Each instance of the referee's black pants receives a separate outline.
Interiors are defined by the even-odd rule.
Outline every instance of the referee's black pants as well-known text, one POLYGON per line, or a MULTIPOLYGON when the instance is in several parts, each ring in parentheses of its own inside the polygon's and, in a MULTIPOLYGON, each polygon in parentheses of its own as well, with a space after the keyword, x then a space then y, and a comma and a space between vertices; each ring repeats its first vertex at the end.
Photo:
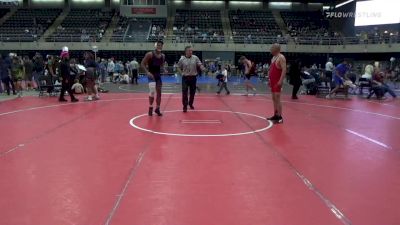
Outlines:
POLYGON ((182 79, 182 103, 184 108, 187 108, 188 105, 193 106, 195 94, 196 90, 197 76, 183 76, 182 79), (188 99, 188 91, 190 95, 188 99))

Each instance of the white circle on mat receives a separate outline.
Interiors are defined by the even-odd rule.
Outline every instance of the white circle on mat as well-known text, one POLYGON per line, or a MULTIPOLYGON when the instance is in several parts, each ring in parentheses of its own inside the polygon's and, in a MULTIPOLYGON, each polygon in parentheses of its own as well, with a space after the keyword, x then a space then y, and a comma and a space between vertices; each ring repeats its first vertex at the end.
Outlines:
MULTIPOLYGON (((135 120, 136 120, 142 117, 148 116, 147 114, 143 114, 136 116, 130 120, 130 125, 135 128, 142 131, 151 133, 155 134, 171 136, 192 137, 217 137, 236 136, 252 134, 261 132, 270 129, 273 125, 273 123, 265 118, 261 116, 249 113, 220 110, 194 110, 190 112, 211 112, 230 113, 249 116, 255 117, 267 122, 265 127, 256 130, 244 132, 234 133, 211 134, 188 134, 164 132, 156 131, 144 128, 139 126, 135 124, 135 120)), ((181 112, 182 114, 182 110, 172 110, 170 111, 165 111, 162 113, 170 113, 181 112)))

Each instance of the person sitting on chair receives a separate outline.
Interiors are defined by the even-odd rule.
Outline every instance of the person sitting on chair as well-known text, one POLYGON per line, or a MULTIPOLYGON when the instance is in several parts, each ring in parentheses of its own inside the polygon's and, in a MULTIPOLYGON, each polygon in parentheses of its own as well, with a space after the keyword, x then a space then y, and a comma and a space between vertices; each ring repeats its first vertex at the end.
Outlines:
POLYGON ((368 99, 372 97, 373 93, 374 94, 376 95, 378 100, 380 100, 384 99, 384 95, 385 95, 387 91, 393 98, 397 98, 396 94, 394 92, 388 85, 384 83, 384 74, 383 72, 379 72, 374 75, 372 82, 372 90, 368 97, 367 97, 368 99))

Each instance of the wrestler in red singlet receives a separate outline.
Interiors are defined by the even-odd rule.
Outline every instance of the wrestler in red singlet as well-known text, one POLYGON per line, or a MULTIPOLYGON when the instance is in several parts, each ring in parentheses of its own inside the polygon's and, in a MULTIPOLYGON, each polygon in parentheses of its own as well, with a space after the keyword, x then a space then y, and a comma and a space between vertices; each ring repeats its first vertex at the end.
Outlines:
POLYGON ((273 44, 271 47, 271 54, 273 55, 273 59, 271 60, 271 64, 269 74, 269 84, 271 89, 274 111, 274 116, 267 118, 267 119, 276 123, 283 123, 282 113, 282 109, 281 96, 280 96, 285 75, 286 75, 286 61, 285 56, 280 53, 280 44, 273 44))
POLYGON ((280 54, 272 59, 269 74, 269 84, 271 88, 271 92, 274 93, 280 93, 282 89, 282 87, 278 85, 278 83, 281 78, 282 72, 282 68, 278 68, 280 67, 276 64, 277 60, 280 56, 280 54))

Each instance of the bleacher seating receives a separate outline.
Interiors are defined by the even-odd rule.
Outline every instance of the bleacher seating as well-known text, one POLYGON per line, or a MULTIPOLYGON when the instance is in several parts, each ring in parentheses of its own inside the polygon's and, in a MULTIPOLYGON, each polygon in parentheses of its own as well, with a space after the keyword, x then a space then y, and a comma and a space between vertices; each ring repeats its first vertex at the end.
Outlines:
POLYGON ((61 12, 61 9, 18 9, 12 16, 6 20, 0 28, 0 37, 1 41, 8 42, 12 42, 16 41, 27 42, 35 41, 39 39, 45 31, 54 21, 61 12))
POLYGON ((1 18, 9 12, 9 9, 0 8, 0 18, 1 18))
POLYGON ((356 27, 355 28, 355 32, 357 38, 358 36, 360 43, 370 44, 385 43, 397 43, 400 39, 400 26, 397 24, 391 24, 389 25, 364 26, 356 27))
POLYGON ((102 38, 113 16, 114 11, 105 11, 98 9, 72 9, 61 24, 56 30, 56 31, 47 38, 46 37, 46 41, 65 42, 79 42, 100 41, 102 38))
POLYGON ((119 42, 138 42, 155 41, 160 39, 164 39, 165 34, 166 22, 166 18, 132 18, 120 17, 116 29, 114 29, 113 35, 110 41, 119 42))
POLYGON ((278 38, 282 37, 282 33, 271 12, 263 11, 244 11, 239 10, 235 11, 230 11, 229 14, 230 24, 232 29, 234 41, 236 43, 267 43, 266 37, 272 43, 277 41, 277 37, 278 38))
POLYGON ((222 26, 221 15, 220 11, 204 10, 177 10, 175 18, 173 31, 175 42, 181 42, 214 43, 224 43, 224 35, 222 26))
POLYGON ((290 11, 290 12, 285 11, 280 13, 288 29, 290 36, 295 37, 313 37, 317 38, 326 37, 330 37, 331 35, 329 31, 329 21, 325 19, 322 13, 318 11, 308 12, 294 12, 290 11))

